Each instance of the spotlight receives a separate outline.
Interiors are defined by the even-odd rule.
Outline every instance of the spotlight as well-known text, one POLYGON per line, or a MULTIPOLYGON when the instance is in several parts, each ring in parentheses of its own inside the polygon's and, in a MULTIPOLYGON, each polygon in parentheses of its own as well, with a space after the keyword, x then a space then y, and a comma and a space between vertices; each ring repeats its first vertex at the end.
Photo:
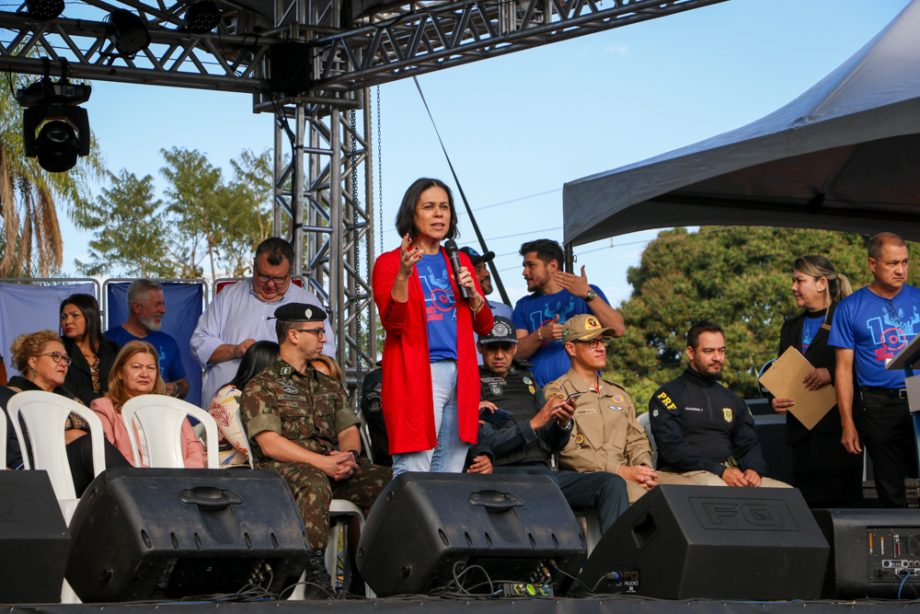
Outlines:
POLYGON ((219 25, 221 18, 221 13, 214 2, 207 0, 202 0, 191 5, 186 12, 181 30, 197 34, 203 34, 211 31, 219 25))
POLYGON ((151 41, 151 37, 143 19, 131 12, 123 9, 116 9, 109 14, 106 19, 108 21, 107 32, 114 44, 116 50, 121 56, 132 57, 147 47, 151 41))
POLYGON ((17 91, 16 99, 25 109, 23 115, 23 139, 25 156, 37 158, 41 167, 48 172, 63 172, 72 168, 76 163, 78 156, 88 156, 90 147, 90 131, 87 111, 78 105, 88 100, 91 94, 91 87, 86 84, 70 84, 64 76, 54 83, 47 74, 43 79, 17 91))
POLYGON ((57 18, 63 11, 65 7, 64 0, 25 0, 26 13, 32 18, 39 21, 46 21, 57 18))

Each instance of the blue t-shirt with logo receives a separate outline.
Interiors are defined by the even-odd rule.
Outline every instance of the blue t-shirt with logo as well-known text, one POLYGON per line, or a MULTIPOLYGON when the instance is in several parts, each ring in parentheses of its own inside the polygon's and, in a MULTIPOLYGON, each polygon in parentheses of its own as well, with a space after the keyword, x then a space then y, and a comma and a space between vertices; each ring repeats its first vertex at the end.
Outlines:
MULTIPOLYGON (((591 313, 589 306, 583 298, 576 296, 564 289, 556 293, 548 295, 537 293, 526 296, 517 302, 513 312, 512 321, 517 329, 523 329, 531 333, 535 331, 541 326, 551 321, 558 315, 560 324, 576 315, 591 313)), ((539 388, 565 374, 570 369, 570 361, 561 341, 552 341, 544 344, 529 360, 533 366, 532 371, 539 388)), ((606 297, 597 286, 589 285, 597 295, 596 300, 607 301, 606 297)))
POLYGON ((178 346, 174 338, 168 334, 161 331, 150 331, 146 337, 141 338, 134 336, 120 325, 109 329, 103 335, 120 346, 123 346, 130 341, 138 340, 150 343, 157 351, 161 376, 165 382, 173 382, 184 379, 186 376, 178 346))
POLYGON ((835 347, 854 350, 857 381, 860 386, 891 388, 905 388, 903 369, 886 370, 884 366, 920 332, 920 289, 905 284, 894 298, 888 299, 878 296, 866 287, 855 292, 842 301, 835 312, 828 344, 835 347))
POLYGON ((457 347, 456 314, 454 291, 450 283, 449 272, 443 255, 439 252, 435 254, 424 255, 416 265, 424 297, 430 361, 457 360, 457 347))
POLYGON ((803 354, 808 350, 818 331, 819 331, 825 320, 825 313, 821 313, 820 315, 814 316, 806 316, 803 321, 800 349, 803 354))

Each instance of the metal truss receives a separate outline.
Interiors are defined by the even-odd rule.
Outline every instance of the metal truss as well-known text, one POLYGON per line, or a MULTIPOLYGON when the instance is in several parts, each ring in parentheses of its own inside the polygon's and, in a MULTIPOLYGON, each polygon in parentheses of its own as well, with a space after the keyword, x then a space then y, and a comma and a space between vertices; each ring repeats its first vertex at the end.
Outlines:
MULTIPOLYGON (((337 357, 351 383, 358 383, 363 375, 373 368, 377 352, 377 320, 369 280, 374 257, 372 176, 371 172, 370 117, 366 111, 330 109, 320 104, 295 104, 280 110, 276 115, 275 142, 275 210, 274 229, 277 236, 293 236, 298 271, 310 279, 310 288, 329 308, 337 341, 337 357)), ((365 108, 366 90, 355 93, 355 100, 360 108, 365 108)))

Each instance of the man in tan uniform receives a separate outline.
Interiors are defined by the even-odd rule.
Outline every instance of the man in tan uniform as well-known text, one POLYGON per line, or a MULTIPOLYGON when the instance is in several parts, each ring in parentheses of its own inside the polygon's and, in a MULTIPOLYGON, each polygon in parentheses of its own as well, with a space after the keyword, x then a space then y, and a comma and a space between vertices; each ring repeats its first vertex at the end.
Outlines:
POLYGON ((605 471, 619 475, 626 481, 630 503, 660 483, 690 484, 689 481, 675 474, 654 471, 650 446, 644 429, 637 421, 635 407, 627 392, 623 388, 601 378, 598 372, 606 366, 606 340, 615 335, 611 328, 603 327, 597 318, 590 314, 582 314, 567 320, 562 333, 564 348, 570 359, 571 367, 565 375, 546 385, 543 393, 548 400, 552 394, 568 399, 575 407, 573 431, 567 444, 560 454, 560 463, 563 468, 581 472, 592 471, 605 471))

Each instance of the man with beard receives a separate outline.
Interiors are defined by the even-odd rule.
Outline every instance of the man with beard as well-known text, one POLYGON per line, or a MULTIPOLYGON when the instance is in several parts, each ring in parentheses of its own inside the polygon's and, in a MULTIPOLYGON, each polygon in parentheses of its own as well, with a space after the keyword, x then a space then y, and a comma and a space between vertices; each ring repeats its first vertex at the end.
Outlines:
POLYGON ((166 384, 166 394, 183 399, 188 390, 188 385, 177 342, 172 336, 160 330, 163 317, 166 313, 165 300, 162 285, 154 281, 143 279, 137 279, 128 288, 127 299, 129 315, 127 320, 122 325, 113 327, 104 333, 107 338, 121 346, 132 340, 142 340, 156 347, 161 374, 166 384))
MULTIPOLYGON (((492 294, 494 288, 493 287, 488 265, 495 257, 495 253, 491 251, 481 255, 472 247, 464 247, 459 250, 466 253, 474 267, 475 273, 479 281, 485 296, 492 294)), ((487 302, 494 316, 500 316, 510 320, 512 317, 512 309, 507 304, 487 299, 487 302)))
POLYGON ((593 314, 602 326, 611 328, 613 337, 624 335, 625 327, 622 315, 611 307, 600 288, 589 284, 584 265, 578 275, 562 271, 564 257, 563 250, 557 242, 547 239, 539 239, 523 244, 519 252, 523 258, 523 276, 531 293, 516 303, 512 317, 519 342, 517 354, 520 360, 530 360, 537 384, 542 387, 566 373, 570 367, 569 357, 564 348, 562 338, 564 323, 577 314, 593 314))
POLYGON ((906 283, 909 269, 909 252, 906 244, 897 234, 880 232, 868 242, 868 266, 874 278, 869 285, 855 292, 842 301, 835 313, 827 344, 836 348, 835 390, 843 429, 842 444, 852 455, 862 452, 860 436, 872 460, 879 497, 884 507, 907 507, 905 477, 917 477, 918 469, 914 430, 908 404, 903 369, 886 370, 887 363, 920 332, 920 290, 906 283), (861 401, 860 419, 854 420, 854 400, 857 396, 861 401))
POLYGON ((754 427, 753 418, 745 402, 717 381, 725 362, 725 341, 723 331, 718 325, 703 321, 693 325, 687 334, 687 351, 689 366, 680 376, 660 387, 649 402, 652 430, 658 446, 658 464, 660 469, 680 474, 695 484, 746 487, 789 487, 785 483, 764 477, 767 468, 754 427))

